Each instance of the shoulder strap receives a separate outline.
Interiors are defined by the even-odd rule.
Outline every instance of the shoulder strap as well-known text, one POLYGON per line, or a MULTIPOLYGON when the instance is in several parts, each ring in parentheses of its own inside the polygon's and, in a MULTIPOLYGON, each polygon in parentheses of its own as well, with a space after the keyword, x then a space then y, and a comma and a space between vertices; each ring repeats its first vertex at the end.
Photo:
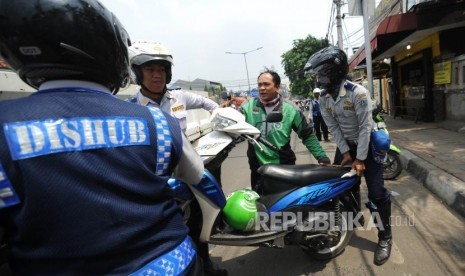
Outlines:
POLYGON ((354 83, 349 81, 345 81, 344 85, 344 89, 345 87, 346 89, 354 91, 356 89, 357 85, 357 84, 354 83))
POLYGON ((0 162, 0 209, 19 204, 20 200, 11 183, 7 176, 3 167, 0 162))
POLYGON ((151 113, 153 117, 156 126, 157 138, 157 154, 156 175, 167 175, 169 171, 169 167, 170 163, 173 143, 170 130, 165 116, 159 108, 147 107, 151 113))

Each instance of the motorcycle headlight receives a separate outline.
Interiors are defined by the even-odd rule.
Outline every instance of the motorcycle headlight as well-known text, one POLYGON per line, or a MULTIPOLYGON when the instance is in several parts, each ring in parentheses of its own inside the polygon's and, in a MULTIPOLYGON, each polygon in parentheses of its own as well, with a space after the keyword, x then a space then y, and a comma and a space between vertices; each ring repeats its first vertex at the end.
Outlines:
POLYGON ((216 114, 216 116, 211 120, 212 124, 213 130, 220 130, 224 128, 228 127, 232 125, 237 124, 237 122, 233 120, 222 116, 218 114, 216 114))

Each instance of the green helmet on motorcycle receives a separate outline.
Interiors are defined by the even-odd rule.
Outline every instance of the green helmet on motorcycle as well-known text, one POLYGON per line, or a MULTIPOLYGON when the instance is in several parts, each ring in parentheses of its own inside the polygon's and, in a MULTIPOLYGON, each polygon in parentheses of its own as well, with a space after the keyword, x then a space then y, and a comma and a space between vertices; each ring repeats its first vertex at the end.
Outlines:
POLYGON ((253 231, 255 228, 257 217, 257 213, 256 201, 260 196, 254 191, 250 189, 242 189, 233 192, 228 196, 226 204, 223 209, 223 213, 225 220, 233 229, 246 232, 249 231, 253 231))

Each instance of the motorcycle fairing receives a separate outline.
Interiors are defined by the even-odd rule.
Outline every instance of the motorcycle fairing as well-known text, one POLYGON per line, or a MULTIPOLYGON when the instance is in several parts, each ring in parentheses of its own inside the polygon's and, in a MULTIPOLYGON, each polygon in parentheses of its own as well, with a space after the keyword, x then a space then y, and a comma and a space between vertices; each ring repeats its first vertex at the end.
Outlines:
POLYGON ((300 206, 317 206, 338 196, 350 189, 357 183, 358 177, 352 177, 350 178, 341 178, 331 179, 326 182, 309 186, 302 187, 294 190, 289 193, 270 206, 267 206, 269 213, 280 211, 291 207, 300 206))
POLYGON ((222 208, 225 206, 226 202, 225 196, 222 190, 217 182, 211 173, 207 171, 205 171, 200 182, 194 185, 193 184, 194 188, 220 208, 222 208))

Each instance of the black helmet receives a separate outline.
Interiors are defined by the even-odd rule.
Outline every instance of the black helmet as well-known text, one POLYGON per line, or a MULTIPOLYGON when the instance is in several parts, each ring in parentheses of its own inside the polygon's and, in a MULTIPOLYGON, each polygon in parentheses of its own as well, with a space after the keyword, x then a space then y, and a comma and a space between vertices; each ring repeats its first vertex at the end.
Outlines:
POLYGON ((324 85, 333 84, 339 84, 339 82, 345 78, 348 72, 348 61, 347 56, 344 51, 338 48, 333 46, 329 46, 313 54, 309 59, 304 68, 304 71, 309 73, 314 74, 319 76, 319 82, 324 85), (325 79, 327 80, 322 80, 322 77, 329 77, 325 79))
POLYGON ((0 54, 18 74, 23 81, 36 88, 45 81, 50 80, 70 79, 95 81, 104 85, 114 92, 128 83, 129 73, 128 47, 130 43, 129 35, 116 17, 97 0, 65 0, 61 1, 51 0, 0 0, 0 54))

